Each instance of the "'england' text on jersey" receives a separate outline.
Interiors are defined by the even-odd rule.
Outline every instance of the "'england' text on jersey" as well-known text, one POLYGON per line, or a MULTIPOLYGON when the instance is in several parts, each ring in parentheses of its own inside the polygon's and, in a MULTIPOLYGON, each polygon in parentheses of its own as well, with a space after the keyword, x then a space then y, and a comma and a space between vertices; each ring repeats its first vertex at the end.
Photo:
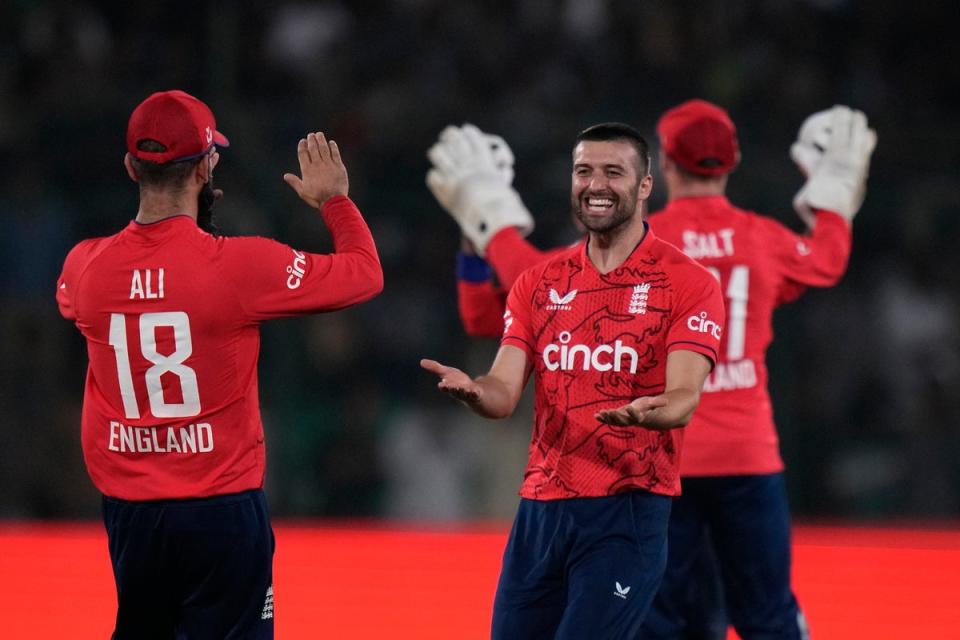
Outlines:
POLYGON ((178 453, 185 454, 208 453, 214 450, 213 430, 209 423, 190 424, 184 427, 137 427, 123 424, 117 421, 110 421, 108 450, 123 453, 178 453))
POLYGON ((708 393, 741 389, 749 389, 755 387, 757 383, 756 367, 754 361, 750 358, 732 362, 718 362, 704 383, 703 392, 708 393))

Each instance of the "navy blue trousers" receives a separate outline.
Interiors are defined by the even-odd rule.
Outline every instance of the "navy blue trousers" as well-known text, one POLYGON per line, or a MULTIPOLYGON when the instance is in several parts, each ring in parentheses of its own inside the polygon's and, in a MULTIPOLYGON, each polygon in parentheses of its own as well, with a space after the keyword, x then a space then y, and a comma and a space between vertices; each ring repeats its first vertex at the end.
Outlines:
POLYGON ((729 621, 743 640, 800 640, 807 637, 806 625, 791 587, 790 520, 783 473, 762 475, 686 478, 682 479, 683 495, 674 502, 669 528, 669 548, 667 569, 640 636, 644 640, 712 640, 726 638, 724 618, 717 609, 723 603, 710 588, 713 577, 702 572, 715 570, 709 556, 715 556, 729 621))
POLYGON ((634 640, 662 576, 667 556, 666 541, 671 502, 670 497, 636 491, 616 496, 545 501, 521 500, 504 555, 502 568, 494 604, 492 635, 493 640, 634 640))
POLYGON ((113 640, 269 640, 273 638, 272 560, 274 540, 265 498, 261 489, 203 499, 133 502, 103 497, 103 513, 117 590, 118 607, 113 640))

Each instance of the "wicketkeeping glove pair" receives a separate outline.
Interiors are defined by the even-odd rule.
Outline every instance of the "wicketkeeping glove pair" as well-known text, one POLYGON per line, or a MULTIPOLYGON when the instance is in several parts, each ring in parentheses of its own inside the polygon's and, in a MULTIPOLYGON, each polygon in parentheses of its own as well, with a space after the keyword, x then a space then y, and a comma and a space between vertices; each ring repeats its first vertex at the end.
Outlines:
POLYGON ((489 242, 498 231, 511 226, 517 227, 525 236, 535 228, 533 218, 512 186, 514 157, 509 147, 501 137, 487 134, 470 124, 465 124, 461 127, 448 126, 441 133, 437 142, 427 152, 433 166, 427 174, 427 185, 437 200, 457 222, 463 234, 473 245, 479 255, 484 256, 489 242))
MULTIPOLYGON (((438 201, 458 223, 464 236, 473 244, 479 255, 484 256, 490 239, 505 227, 516 226, 525 236, 533 230, 535 221, 512 186, 514 157, 508 145, 501 137, 484 133, 473 125, 465 124, 461 127, 447 126, 427 154, 434 167, 427 173, 427 185, 438 201)), ((864 201, 871 155, 877 143, 876 132, 868 127, 866 115, 841 104, 814 114, 805 120, 790 151, 791 157, 808 179, 793 200, 793 207, 811 230, 815 223, 814 209, 834 211, 851 223, 864 201)))
POLYGON ((811 230, 815 223, 814 208, 836 212, 850 223, 858 212, 865 197, 870 158, 877 142, 876 132, 869 128, 865 114, 838 104, 831 109, 813 114, 805 120, 799 132, 797 141, 791 146, 790 153, 793 160, 807 177, 807 181, 793 199, 794 209, 811 230))

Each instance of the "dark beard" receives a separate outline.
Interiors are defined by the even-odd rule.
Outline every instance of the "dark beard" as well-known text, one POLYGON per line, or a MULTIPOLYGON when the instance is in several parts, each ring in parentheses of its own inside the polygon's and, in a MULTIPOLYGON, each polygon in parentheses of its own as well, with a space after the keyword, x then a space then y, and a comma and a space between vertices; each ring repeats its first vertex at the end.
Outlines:
POLYGON ((609 233, 617 229, 630 221, 634 216, 635 202, 633 208, 625 205, 622 201, 617 202, 614 214, 606 220, 598 224, 591 220, 583 210, 580 200, 576 200, 572 204, 574 215, 587 230, 597 233, 609 233))
POLYGON ((203 187, 198 195, 198 205, 197 224, 203 230, 215 236, 220 235, 220 231, 215 222, 213 216, 213 208, 216 202, 223 194, 222 190, 212 188, 212 181, 208 181, 203 187))

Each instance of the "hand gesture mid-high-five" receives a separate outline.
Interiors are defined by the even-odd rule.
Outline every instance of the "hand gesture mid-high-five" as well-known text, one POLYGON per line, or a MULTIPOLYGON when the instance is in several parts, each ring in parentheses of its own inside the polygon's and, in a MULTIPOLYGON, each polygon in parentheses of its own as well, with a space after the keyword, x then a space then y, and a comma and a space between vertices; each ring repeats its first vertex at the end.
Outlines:
POLYGON ((438 140, 427 152, 432 166, 427 175, 427 185, 439 203, 457 222, 464 236, 469 239, 478 255, 485 256, 486 244, 502 229, 515 225, 526 236, 534 227, 533 218, 512 186, 514 157, 505 140, 499 136, 486 134, 472 124, 465 124, 461 127, 448 126, 441 133, 438 140))
POLYGON ((299 140, 297 152, 302 177, 289 173, 284 174, 283 178, 294 190, 300 198, 312 207, 317 208, 321 207, 325 201, 334 196, 348 194, 349 184, 347 172, 341 158, 339 149, 336 142, 327 140, 322 132, 308 133, 307 138, 299 140))

